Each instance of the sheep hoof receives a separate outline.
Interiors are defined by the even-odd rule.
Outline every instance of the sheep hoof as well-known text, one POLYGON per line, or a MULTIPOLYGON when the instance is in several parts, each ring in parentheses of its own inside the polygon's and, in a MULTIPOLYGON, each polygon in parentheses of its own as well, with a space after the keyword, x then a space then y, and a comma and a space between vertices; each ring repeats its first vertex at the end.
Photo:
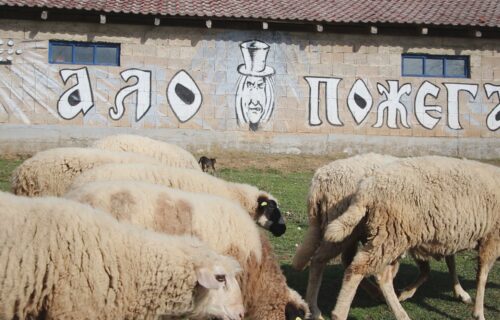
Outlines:
POLYGON ((475 311, 473 315, 474 319, 479 320, 485 320, 484 313, 477 313, 475 311))
POLYGON ((415 292, 415 290, 404 290, 399 294, 398 299, 400 302, 407 301, 405 300, 412 298, 415 292))
POLYGON ((463 292, 459 294, 455 294, 455 297, 461 300, 463 303, 468 304, 472 304, 472 299, 468 293, 467 292, 463 292))

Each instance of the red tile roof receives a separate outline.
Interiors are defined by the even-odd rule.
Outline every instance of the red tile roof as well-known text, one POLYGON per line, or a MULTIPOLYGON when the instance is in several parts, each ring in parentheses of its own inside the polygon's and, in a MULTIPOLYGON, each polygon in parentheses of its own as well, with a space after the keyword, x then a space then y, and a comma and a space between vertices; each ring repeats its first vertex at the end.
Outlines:
POLYGON ((89 10, 119 13, 164 15, 173 16, 191 16, 221 18, 240 18, 249 19, 313 21, 337 23, 382 23, 434 25, 479 26, 500 27, 500 0, 494 0, 83 0, 79 1, 71 0, 0 0, 0 6, 6 5, 10 6, 89 10))

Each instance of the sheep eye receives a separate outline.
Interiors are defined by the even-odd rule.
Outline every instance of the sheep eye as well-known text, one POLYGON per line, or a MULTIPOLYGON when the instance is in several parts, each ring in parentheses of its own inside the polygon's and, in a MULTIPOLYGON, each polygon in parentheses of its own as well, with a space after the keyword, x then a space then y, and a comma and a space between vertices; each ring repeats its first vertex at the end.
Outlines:
POLYGON ((226 280, 226 279, 225 275, 215 275, 216 280, 219 282, 225 282, 226 280))

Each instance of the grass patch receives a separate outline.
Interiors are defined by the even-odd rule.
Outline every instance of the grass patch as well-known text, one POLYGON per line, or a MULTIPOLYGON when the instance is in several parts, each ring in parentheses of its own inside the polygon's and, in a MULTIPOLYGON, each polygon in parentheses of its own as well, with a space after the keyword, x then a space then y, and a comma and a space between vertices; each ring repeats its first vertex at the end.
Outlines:
POLYGON ((5 191, 10 191, 10 176, 12 172, 22 161, 23 160, 11 160, 1 159, 0 157, 0 190, 5 191))
MULTIPOLYGON (((307 193, 314 169, 332 160, 331 158, 325 157, 314 160, 300 157, 286 157, 280 161, 276 155, 269 158, 259 156, 254 162, 238 161, 236 156, 222 157, 223 161, 218 161, 218 176, 230 181, 252 184, 271 193, 278 199, 283 212, 287 219, 287 231, 284 236, 277 238, 269 236, 288 281, 289 286, 295 289, 304 297, 307 283, 307 271, 299 272, 292 269, 290 263, 295 251, 295 245, 301 242, 307 226, 306 201, 307 193)), ((432 261, 431 266, 432 270, 430 280, 425 283, 411 300, 402 304, 412 319, 471 319, 472 307, 457 301, 453 296, 450 278, 444 261, 432 261)), ((352 305, 349 319, 376 320, 395 319, 385 303, 379 303, 372 300, 361 290, 359 290, 352 305)), ((327 319, 334 306, 343 275, 343 268, 337 265, 329 265, 326 269, 320 294, 319 305, 327 319)), ((486 292, 485 313, 487 320, 500 319, 500 267, 497 262, 490 273, 486 292)), ((465 252, 457 256, 457 270, 464 288, 474 299, 475 295, 476 252, 465 252)), ((402 288, 410 283, 417 276, 418 270, 410 259, 404 259, 395 282, 395 288, 402 288)), ((21 160, 0 160, 0 189, 6 191, 10 190, 9 178, 11 173, 21 160)))

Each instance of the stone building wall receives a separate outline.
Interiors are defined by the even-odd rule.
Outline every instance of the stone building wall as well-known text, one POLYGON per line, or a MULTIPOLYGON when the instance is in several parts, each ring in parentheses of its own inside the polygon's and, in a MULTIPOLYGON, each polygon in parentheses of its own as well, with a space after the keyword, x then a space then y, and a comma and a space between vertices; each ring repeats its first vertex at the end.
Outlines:
POLYGON ((500 158, 500 101, 500 42, 476 38, 402 37, 375 35, 344 35, 328 33, 306 33, 265 30, 253 31, 167 27, 2 20, 0 24, 0 56, 5 58, 11 49, 12 64, 0 64, 0 151, 16 153, 58 145, 84 144, 103 135, 119 132, 135 132, 174 142, 194 150, 208 150, 215 147, 259 152, 318 153, 378 151, 402 155, 434 153, 480 158, 500 158), (116 67, 48 64, 48 40, 107 42, 121 44, 121 65, 116 67), (416 53, 470 56, 471 79, 401 77, 402 53, 416 53))

